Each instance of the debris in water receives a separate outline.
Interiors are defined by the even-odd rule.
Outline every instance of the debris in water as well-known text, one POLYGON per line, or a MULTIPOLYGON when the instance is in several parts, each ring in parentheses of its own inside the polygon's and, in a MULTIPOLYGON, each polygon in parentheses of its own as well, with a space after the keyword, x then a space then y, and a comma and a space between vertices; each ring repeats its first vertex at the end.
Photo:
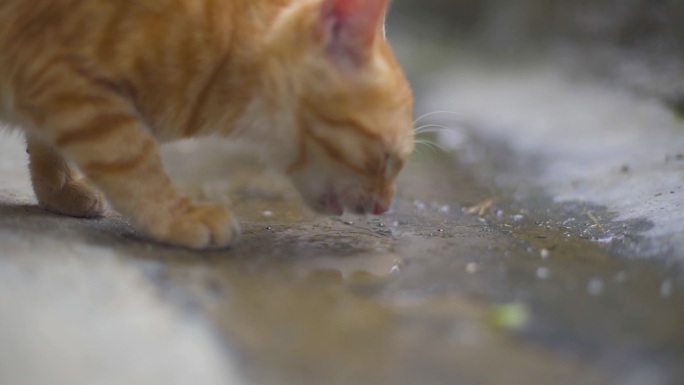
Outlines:
POLYGON ((529 322, 530 316, 529 311, 524 304, 516 303, 500 305, 491 307, 488 317, 489 323, 493 326, 498 328, 510 330, 519 330, 524 328, 529 322))
POLYGON ((615 278, 615 282, 620 283, 624 283, 627 279, 627 273, 623 271, 622 271, 618 273, 617 273, 615 278))
POLYGON ((482 202, 468 208, 464 209, 464 213, 471 215, 477 215, 481 217, 485 215, 497 202, 498 198, 493 197, 486 200, 482 202))
POLYGON ((603 231, 607 231, 606 230, 602 225, 599 220, 594 214, 591 210, 587 210, 586 213, 586 214, 596 225, 598 227, 603 231))
POLYGON ((602 244, 609 244, 613 241, 614 237, 612 236, 606 236, 608 237, 599 238, 595 239, 596 242, 602 244))
POLYGON ((670 296, 672 292, 672 281, 668 279, 661 284, 660 291, 662 297, 666 298, 670 296))
POLYGON ((576 218, 569 218, 565 220, 562 224, 564 226, 571 222, 577 221, 576 220, 576 218))
POLYGON ((587 292, 591 295, 597 296, 602 294, 604 289, 604 285, 603 281, 599 278, 593 278, 588 282, 587 287, 587 292))
POLYGON ((478 264, 473 262, 466 264, 466 271, 471 274, 473 274, 477 272, 478 270, 478 264))
POLYGON ((541 267, 537 269, 536 274, 539 279, 544 280, 548 279, 549 278, 551 273, 549 269, 545 267, 541 267))

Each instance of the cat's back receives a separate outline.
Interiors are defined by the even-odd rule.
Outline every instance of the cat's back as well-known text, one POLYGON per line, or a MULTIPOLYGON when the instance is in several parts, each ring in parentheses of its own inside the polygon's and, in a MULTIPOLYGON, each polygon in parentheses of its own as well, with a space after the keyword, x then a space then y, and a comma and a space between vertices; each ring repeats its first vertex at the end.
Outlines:
MULTIPOLYGON (((51 0, 1 0, 0 6, 0 50, 4 51, 19 46, 29 48, 34 45, 42 45, 42 48, 67 48, 71 49, 88 48, 90 44, 102 43, 103 40, 112 41, 124 41, 127 37, 141 34, 144 29, 148 35, 152 30, 163 30, 167 26, 173 26, 180 30, 191 22, 197 23, 196 28, 205 20, 209 24, 214 17, 210 12, 217 11, 213 5, 208 10, 208 4, 229 4, 232 1, 188 0, 51 0)), ((185 34, 193 32, 185 30, 185 34)))
POLYGON ((235 51, 249 51, 263 35, 268 22, 261 28, 254 28, 254 19, 268 20, 283 8, 298 0, 30 0, 0 0, 0 82, 3 75, 12 74, 34 61, 51 56, 79 56, 114 69, 118 65, 122 71, 129 70, 132 63, 144 57, 161 60, 163 56, 181 55, 193 58, 205 55, 201 50, 218 52, 235 42, 245 49, 235 51))
POLYGON ((243 0, 68 0, 0 0, 0 108, 12 104, 7 101, 28 84, 35 84, 40 75, 69 60, 111 79, 138 78, 140 88, 170 88, 179 86, 168 81, 182 78, 180 72, 194 73, 205 67, 210 67, 220 53, 229 43, 235 6, 247 3, 243 0))

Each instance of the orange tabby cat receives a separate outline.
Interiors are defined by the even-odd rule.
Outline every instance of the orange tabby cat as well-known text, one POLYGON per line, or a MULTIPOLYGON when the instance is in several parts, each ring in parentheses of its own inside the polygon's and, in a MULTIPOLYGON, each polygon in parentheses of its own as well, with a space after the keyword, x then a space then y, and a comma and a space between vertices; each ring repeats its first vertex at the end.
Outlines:
POLYGON ((104 214, 101 191, 114 208, 130 219, 134 226, 156 241, 198 249, 230 245, 240 230, 231 212, 221 206, 197 204, 179 193, 164 172, 158 151, 158 142, 213 134, 258 145, 265 160, 289 176, 308 204, 319 213, 341 214, 345 208, 358 213, 383 213, 388 209, 394 192, 394 179, 413 149, 412 94, 408 84, 383 35, 383 23, 388 0, 0 0, 0 120, 14 127, 20 127, 26 133, 32 182, 40 205, 51 211, 79 217, 95 217, 104 214), (73 169, 81 170, 94 184, 94 188, 80 180, 73 169))

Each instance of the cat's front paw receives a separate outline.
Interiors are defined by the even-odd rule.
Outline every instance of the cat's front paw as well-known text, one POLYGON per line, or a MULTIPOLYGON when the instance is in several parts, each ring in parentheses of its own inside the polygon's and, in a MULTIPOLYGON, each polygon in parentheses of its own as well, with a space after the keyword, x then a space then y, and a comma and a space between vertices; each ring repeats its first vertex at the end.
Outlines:
POLYGON ((170 222, 163 231, 152 231, 152 236, 157 240, 163 243, 195 249, 212 249, 230 246, 239 237, 240 231, 239 224, 229 210, 222 206, 210 204, 198 204, 190 203, 173 210, 170 222))
POLYGON ((96 190, 82 180, 68 180, 62 188, 54 189, 49 189, 39 186, 35 189, 40 205, 48 210, 59 214, 82 218, 96 218, 102 216, 105 210, 104 198, 101 193, 96 190))

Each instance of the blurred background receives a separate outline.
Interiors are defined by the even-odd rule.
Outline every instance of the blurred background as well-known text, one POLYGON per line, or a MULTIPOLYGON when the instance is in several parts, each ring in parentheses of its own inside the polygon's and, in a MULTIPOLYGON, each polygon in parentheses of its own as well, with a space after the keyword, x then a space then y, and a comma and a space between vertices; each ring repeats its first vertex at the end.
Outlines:
MULTIPOLYGON (((521 0, 517 1, 495 0, 474 1, 462 0, 433 0, 425 1, 395 0, 390 21, 390 36, 399 40, 399 49, 414 78, 445 64, 440 58, 466 53, 484 56, 488 60, 514 64, 521 60, 556 59, 573 65, 576 71, 595 76, 597 80, 625 86, 663 99, 682 108, 681 96, 684 82, 681 62, 684 44, 684 3, 676 0, 549 0, 521 0)), ((458 61, 449 63, 457 68, 458 61)))

